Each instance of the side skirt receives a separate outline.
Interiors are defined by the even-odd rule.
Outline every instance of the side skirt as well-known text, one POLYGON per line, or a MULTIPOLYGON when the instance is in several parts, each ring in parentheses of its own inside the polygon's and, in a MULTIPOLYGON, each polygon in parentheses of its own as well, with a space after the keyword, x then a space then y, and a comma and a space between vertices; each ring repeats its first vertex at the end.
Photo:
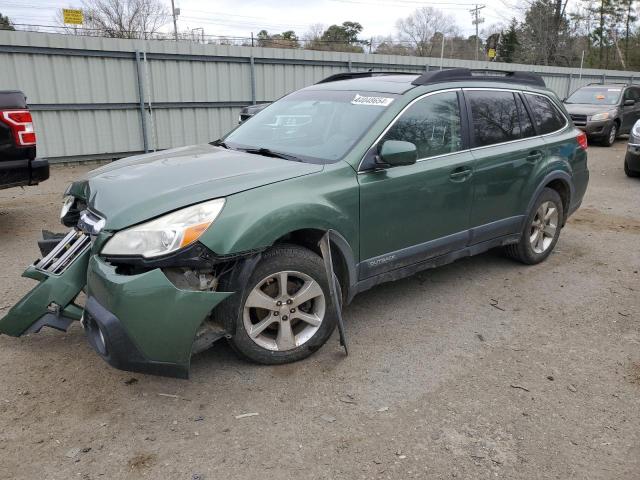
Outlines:
POLYGON ((520 238, 520 233, 512 233, 460 249, 416 263, 391 270, 384 273, 367 278, 358 282, 355 287, 356 293, 360 293, 382 283, 394 281, 411 276, 416 273, 425 270, 445 265, 453 262, 461 258, 472 256, 482 253, 492 248, 503 246, 510 244, 517 243, 520 238))

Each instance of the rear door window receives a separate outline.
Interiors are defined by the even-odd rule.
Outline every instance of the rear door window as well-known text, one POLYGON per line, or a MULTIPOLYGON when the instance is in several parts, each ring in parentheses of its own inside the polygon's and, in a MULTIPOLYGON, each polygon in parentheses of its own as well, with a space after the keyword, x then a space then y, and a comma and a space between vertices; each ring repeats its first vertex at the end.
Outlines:
POLYGON ((380 145, 387 140, 398 140, 410 142, 416 145, 418 157, 420 159, 456 152, 462 149, 461 118, 458 98, 456 92, 444 92, 424 97, 417 101, 404 112, 391 127, 381 140, 380 145))
POLYGON ((476 147, 507 142, 521 138, 521 125, 519 112, 514 94, 508 91, 503 91, 467 90, 465 95, 470 106, 473 125, 472 130, 476 147))
POLYGON ((549 98, 543 95, 525 94, 529 105, 533 114, 535 124, 536 124, 539 134, 545 134, 554 132, 559 130, 566 124, 566 120, 557 108, 549 98))

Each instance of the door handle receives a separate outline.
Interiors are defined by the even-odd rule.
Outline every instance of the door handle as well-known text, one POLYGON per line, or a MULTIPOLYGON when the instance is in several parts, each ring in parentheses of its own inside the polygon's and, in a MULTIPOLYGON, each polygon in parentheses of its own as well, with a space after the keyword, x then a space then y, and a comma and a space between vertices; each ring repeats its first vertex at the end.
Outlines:
POLYGON ((450 173, 450 180, 460 182, 464 181, 472 175, 472 169, 468 167, 459 167, 455 169, 450 173))
POLYGON ((542 151, 538 150, 533 150, 535 151, 532 151, 527 155, 526 160, 530 162, 535 162, 539 161, 542 157, 542 151))

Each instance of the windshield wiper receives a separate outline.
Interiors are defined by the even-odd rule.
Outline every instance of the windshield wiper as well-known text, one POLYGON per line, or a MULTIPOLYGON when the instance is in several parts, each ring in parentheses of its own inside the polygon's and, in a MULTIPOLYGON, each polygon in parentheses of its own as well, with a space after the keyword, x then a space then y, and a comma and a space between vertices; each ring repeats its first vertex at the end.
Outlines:
POLYGON ((214 146, 218 146, 226 149, 230 149, 232 148, 225 143, 225 142, 220 139, 216 140, 216 141, 209 143, 214 146))
POLYGON ((274 151, 267 148, 249 148, 247 149, 242 149, 242 151, 253 154, 256 154, 269 157, 279 158, 293 161, 302 162, 304 161, 300 158, 290 154, 279 152, 274 151))

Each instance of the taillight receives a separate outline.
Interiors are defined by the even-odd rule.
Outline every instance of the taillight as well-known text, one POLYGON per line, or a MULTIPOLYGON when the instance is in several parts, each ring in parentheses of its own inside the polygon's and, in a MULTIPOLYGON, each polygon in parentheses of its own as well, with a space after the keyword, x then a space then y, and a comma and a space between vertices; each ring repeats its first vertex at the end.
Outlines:
POLYGON ((586 151, 588 147, 588 144, 586 132, 580 131, 577 136, 576 139, 578 144, 581 149, 586 151))
POLYGON ((21 147, 28 146, 36 145, 36 136, 33 125, 31 113, 27 110, 9 110, 7 111, 0 111, 0 121, 1 121, 9 126, 12 132, 16 145, 21 147))

